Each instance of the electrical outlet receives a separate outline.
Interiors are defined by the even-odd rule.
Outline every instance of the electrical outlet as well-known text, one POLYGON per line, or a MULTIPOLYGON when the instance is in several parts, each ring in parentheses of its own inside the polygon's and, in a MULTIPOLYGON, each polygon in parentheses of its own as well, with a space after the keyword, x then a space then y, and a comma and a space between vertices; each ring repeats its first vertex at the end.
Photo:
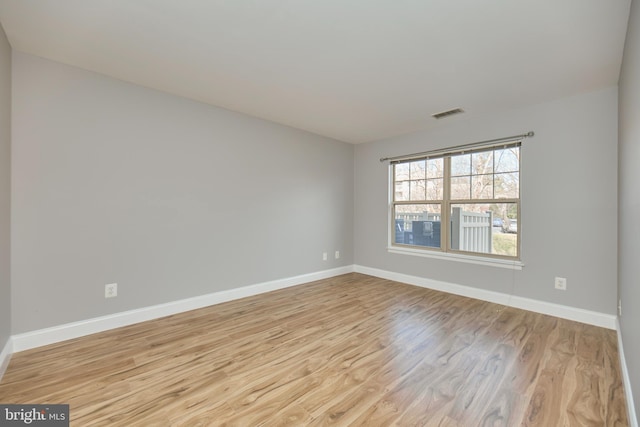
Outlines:
POLYGON ((328 257, 328 256, 327 252, 324 252, 322 256, 323 261, 327 261, 328 257))
POLYGON ((622 306, 621 299, 619 299, 618 304, 618 315, 621 316, 622 316, 622 306))
POLYGON ((566 278, 556 277, 555 280, 555 288, 559 290, 566 290, 567 288, 567 280, 566 278))
POLYGON ((109 298, 116 297, 117 295, 117 283, 114 283, 110 284, 106 284, 105 287, 105 298, 109 298))
POLYGON ((339 259, 340 257, 340 253, 339 251, 335 251, 335 259, 339 259))

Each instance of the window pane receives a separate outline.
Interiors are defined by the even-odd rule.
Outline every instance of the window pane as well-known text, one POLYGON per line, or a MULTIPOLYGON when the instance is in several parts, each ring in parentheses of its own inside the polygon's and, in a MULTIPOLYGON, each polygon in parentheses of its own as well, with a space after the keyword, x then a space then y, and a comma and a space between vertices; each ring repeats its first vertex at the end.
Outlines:
POLYGON ((465 199, 471 199, 471 179, 468 175, 467 177, 455 177, 451 178, 451 198, 456 200, 465 199))
POLYGON ((428 247, 440 248, 441 236, 441 208, 440 204, 413 204, 411 205, 397 205, 394 212, 395 224, 394 239, 395 243, 428 247))
POLYGON ((399 201, 404 201, 409 200, 409 181, 403 181, 399 182, 396 182, 395 185, 394 200, 399 201))
POLYGON ((410 183, 410 200, 420 201, 424 201, 426 196, 426 180, 411 180, 410 183))
POLYGON ((450 232, 451 236, 451 249, 464 251, 517 257, 518 237, 518 215, 516 203, 487 204, 454 204, 451 208, 450 232))
POLYGON ((518 223, 519 214, 518 209, 520 193, 519 189, 520 147, 505 148, 498 146, 489 150, 438 158, 415 160, 393 165, 393 204, 392 209, 394 217, 392 239, 394 244, 436 248, 444 252, 451 251, 480 255, 485 254, 514 258, 518 257, 519 238, 518 223), (451 217, 441 228, 441 210, 446 206, 451 217), (451 242, 450 248, 440 246, 443 241, 451 242))
POLYGON ((427 182, 427 200, 442 200, 444 196, 443 197, 443 193, 444 179, 428 179, 427 182))
POLYGON ((395 177, 395 181, 407 180, 410 179, 409 173, 410 167, 408 163, 402 163, 398 164, 395 164, 394 167, 395 177))
POLYGON ((431 159, 427 160, 427 178, 442 178, 444 175, 444 160, 442 157, 437 159, 431 159))
POLYGON ((421 179, 425 179, 425 160, 421 160, 423 161, 418 161, 409 163, 410 167, 410 179, 413 180, 421 179))
POLYGON ((472 168, 473 174, 488 174, 493 173, 493 151, 488 151, 486 152, 472 153, 472 168))
POLYGON ((472 181, 472 199, 493 199, 493 175, 475 175, 471 177, 472 181))
POLYGON ((506 173, 496 174, 494 179, 495 191, 495 198, 519 198, 519 173, 506 173))
POLYGON ((451 157, 451 176, 471 175, 471 154, 461 155, 451 157))
POLYGON ((510 172, 517 172, 519 169, 519 157, 520 147, 515 147, 507 149, 499 150, 495 150, 495 173, 510 172))

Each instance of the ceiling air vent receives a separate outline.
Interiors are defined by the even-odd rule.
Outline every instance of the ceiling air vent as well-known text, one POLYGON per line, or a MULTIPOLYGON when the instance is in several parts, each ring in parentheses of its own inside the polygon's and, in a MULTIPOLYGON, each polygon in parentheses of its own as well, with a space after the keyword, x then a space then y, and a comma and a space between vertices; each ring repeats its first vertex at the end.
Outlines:
POLYGON ((460 108, 450 110, 438 113, 434 114, 431 115, 436 119, 440 119, 464 112, 464 110, 460 108))

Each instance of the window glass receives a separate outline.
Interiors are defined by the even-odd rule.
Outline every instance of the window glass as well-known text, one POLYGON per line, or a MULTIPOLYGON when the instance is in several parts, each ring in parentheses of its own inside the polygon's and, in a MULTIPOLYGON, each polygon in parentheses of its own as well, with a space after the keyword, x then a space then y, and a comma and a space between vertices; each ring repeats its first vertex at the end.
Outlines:
POLYGON ((395 207, 394 214, 394 237, 395 243, 402 244, 435 248, 441 248, 441 204, 403 204, 395 207))
POLYGON ((393 244, 420 247, 427 249, 511 258, 519 258, 520 149, 519 142, 509 147, 501 146, 491 149, 463 154, 454 154, 437 158, 423 158, 393 165, 393 244))

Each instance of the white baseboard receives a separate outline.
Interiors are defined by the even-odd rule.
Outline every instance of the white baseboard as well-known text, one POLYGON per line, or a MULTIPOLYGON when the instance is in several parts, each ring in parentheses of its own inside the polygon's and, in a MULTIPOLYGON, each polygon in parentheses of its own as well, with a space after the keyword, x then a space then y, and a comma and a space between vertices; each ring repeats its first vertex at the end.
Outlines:
POLYGON ((10 336, 0 353, 0 382, 9 364, 11 356, 13 352, 13 346, 12 339, 10 336))
POLYGON ((218 292, 138 309, 113 314, 15 335, 12 336, 13 352, 21 351, 116 328, 171 315, 229 301, 289 287, 305 283, 328 278, 347 273, 353 272, 353 265, 291 277, 218 292))
POLYGON ((378 277, 450 293, 524 309, 616 330, 615 316, 510 295, 461 285, 444 282, 357 265, 350 265, 342 267, 257 284, 213 293, 205 295, 138 309, 61 325, 39 330, 13 335, 11 352, 17 352, 87 335, 137 323, 204 307, 220 303, 336 276, 354 271, 378 277))
POLYGON ((638 422, 634 404, 631 383, 624 353, 623 344, 619 319, 616 317, 616 325, 618 340, 618 347, 620 363, 621 367, 627 407, 628 411, 629 425, 631 427, 638 427, 638 422))
POLYGON ((409 275, 364 266, 354 265, 354 271, 360 273, 395 281, 481 300, 500 304, 584 323, 615 330, 616 326, 616 316, 532 299, 481 289, 409 275))

